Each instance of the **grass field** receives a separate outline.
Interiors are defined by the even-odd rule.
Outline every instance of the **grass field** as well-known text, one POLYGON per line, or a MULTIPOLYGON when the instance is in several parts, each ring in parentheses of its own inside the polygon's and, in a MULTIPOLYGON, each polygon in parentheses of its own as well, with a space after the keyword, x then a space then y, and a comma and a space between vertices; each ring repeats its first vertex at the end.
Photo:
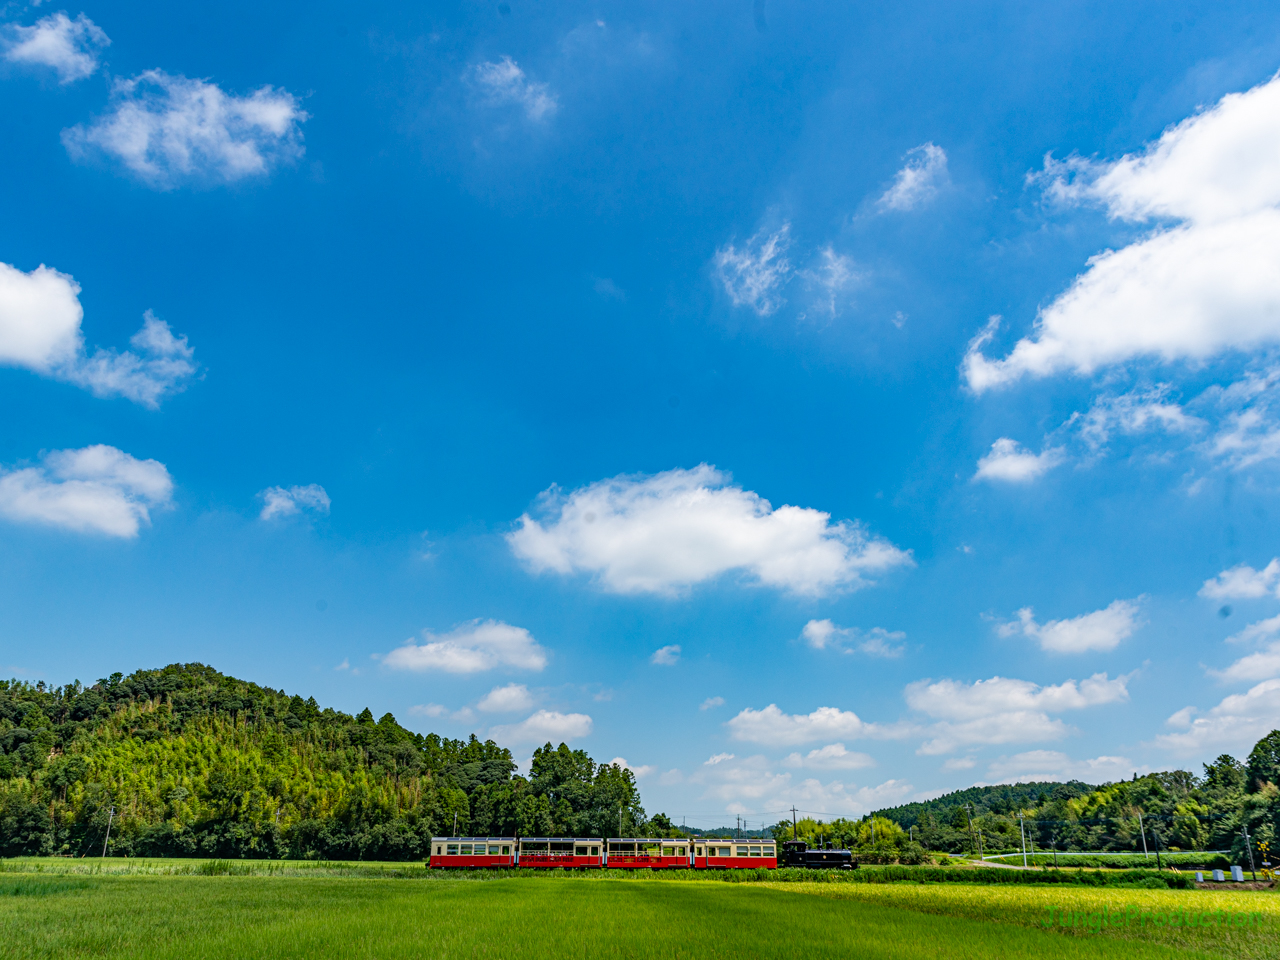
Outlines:
POLYGON ((576 876, 496 879, 488 882, 436 877, 425 881, 370 873, 411 865, 275 865, 294 875, 212 875, 200 872, 201 862, 150 861, 148 870, 89 873, 90 863, 6 862, 0 875, 0 957, 266 958, 448 958, 677 957, 1006 958, 1203 957, 1272 958, 1280 931, 1280 895, 1266 893, 899 883, 890 884, 643 882, 576 876), (1262 927, 1105 929, 1040 929, 1049 906, 1086 913, 1107 906, 1112 912, 1129 905, 1153 913, 1182 909, 1262 914, 1262 927), (159 873, 165 865, 196 868, 187 873, 159 873))

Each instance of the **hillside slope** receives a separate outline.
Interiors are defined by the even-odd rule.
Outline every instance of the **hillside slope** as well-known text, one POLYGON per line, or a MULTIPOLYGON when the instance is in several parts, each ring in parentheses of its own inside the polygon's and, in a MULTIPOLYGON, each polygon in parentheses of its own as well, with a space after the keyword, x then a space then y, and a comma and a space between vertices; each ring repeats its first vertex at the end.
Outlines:
POLYGON ((483 835, 602 835, 617 829, 619 805, 628 811, 628 828, 641 832, 667 824, 662 816, 648 824, 631 771, 595 762, 583 751, 548 744, 536 751, 529 778, 518 776, 510 751, 493 743, 418 735, 400 726, 389 712, 376 721, 368 709, 353 717, 305 699, 224 675, 202 664, 176 664, 99 681, 91 686, 0 681, 0 856, 100 854, 111 821, 108 852, 117 855, 322 858, 398 860, 425 857, 431 835, 454 831, 483 835))

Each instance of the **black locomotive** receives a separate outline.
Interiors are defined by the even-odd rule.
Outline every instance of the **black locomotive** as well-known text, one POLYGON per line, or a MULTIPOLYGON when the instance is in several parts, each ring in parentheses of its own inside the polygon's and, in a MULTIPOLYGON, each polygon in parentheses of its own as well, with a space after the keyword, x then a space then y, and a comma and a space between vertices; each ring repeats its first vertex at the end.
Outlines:
POLYGON ((793 840, 782 843, 782 855, 779 866, 836 869, 856 869, 858 865, 850 851, 846 849, 833 849, 831 843, 827 842, 824 847, 810 849, 805 841, 793 840))

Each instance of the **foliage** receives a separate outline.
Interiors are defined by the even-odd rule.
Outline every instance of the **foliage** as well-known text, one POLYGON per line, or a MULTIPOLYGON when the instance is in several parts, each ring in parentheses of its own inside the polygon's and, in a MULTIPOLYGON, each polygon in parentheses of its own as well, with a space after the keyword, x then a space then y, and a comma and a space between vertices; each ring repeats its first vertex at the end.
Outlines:
POLYGON ((400 726, 389 712, 376 721, 367 708, 354 717, 286 693, 232 678, 202 664, 179 664, 110 677, 86 688, 79 681, 60 687, 0 680, 0 856, 101 854, 111 824, 107 853, 134 856, 404 860, 425 858, 431 835, 456 832, 484 835, 602 835, 622 808, 632 830, 643 835, 649 827, 631 771, 595 762, 583 751, 547 744, 535 753, 530 778, 517 776, 510 751, 493 743, 416 734, 400 726))
POLYGON ((1204 766, 1203 777, 1181 770, 1161 772, 1093 787, 1075 781, 1066 784, 1036 783, 971 788, 931 800, 880 811, 874 815, 910 828, 923 846, 932 851, 997 853, 1022 849, 1024 829, 1029 852, 1145 851, 1152 853, 1185 850, 1230 850, 1230 862, 1249 866, 1242 830, 1247 828, 1252 842, 1274 841, 1280 821, 1280 731, 1274 731, 1257 744, 1244 764, 1227 754, 1204 766))

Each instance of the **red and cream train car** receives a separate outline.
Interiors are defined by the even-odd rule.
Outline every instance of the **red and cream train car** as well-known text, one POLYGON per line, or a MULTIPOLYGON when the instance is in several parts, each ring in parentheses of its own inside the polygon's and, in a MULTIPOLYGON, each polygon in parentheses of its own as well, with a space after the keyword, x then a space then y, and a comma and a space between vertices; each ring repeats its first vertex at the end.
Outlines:
POLYGON ((698 869, 777 868, 776 845, 774 841, 756 840, 737 840, 696 838, 693 842, 693 866, 698 869))
POLYGON ((635 869, 640 868, 688 868, 690 864, 690 841, 683 839, 625 838, 610 838, 607 842, 607 856, 606 865, 611 868, 635 869))
POLYGON ((581 868, 600 867, 604 865, 604 843, 602 839, 546 838, 521 838, 519 842, 518 866, 522 868, 581 868))
POLYGON ((434 837, 428 866, 442 868, 477 868, 512 867, 516 865, 516 853, 519 840, 514 838, 470 837, 434 837))

